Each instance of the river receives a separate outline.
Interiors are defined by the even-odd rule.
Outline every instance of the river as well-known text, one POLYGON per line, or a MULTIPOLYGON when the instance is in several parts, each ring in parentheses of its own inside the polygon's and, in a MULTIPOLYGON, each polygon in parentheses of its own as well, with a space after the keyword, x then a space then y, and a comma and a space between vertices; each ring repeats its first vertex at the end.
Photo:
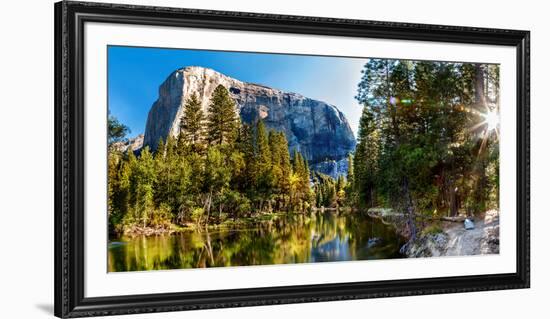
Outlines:
POLYGON ((319 212, 307 214, 277 214, 268 220, 256 222, 247 227, 235 226, 206 231, 185 231, 168 235, 110 238, 108 250, 108 268, 109 272, 235 266, 325 262, 400 258, 399 249, 405 240, 398 236, 393 228, 363 214, 332 211, 319 212))

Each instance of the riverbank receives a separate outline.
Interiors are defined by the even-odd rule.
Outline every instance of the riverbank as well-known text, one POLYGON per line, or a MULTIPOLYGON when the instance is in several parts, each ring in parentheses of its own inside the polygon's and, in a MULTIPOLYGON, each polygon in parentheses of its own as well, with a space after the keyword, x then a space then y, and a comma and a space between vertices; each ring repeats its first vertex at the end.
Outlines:
POLYGON ((485 212, 484 216, 473 219, 474 225, 474 229, 465 229, 464 223, 458 222, 442 222, 440 225, 440 232, 433 232, 421 233, 417 239, 410 245, 406 248, 404 252, 407 257, 427 257, 450 256, 497 254, 499 253, 499 212, 495 210, 485 212))
MULTIPOLYGON (((150 226, 133 225, 129 226, 118 232, 112 232, 114 237, 123 236, 128 236, 132 237, 141 236, 149 236, 170 235, 176 233, 195 231, 201 231, 205 230, 214 231, 238 227, 249 227, 260 223, 278 219, 282 217, 297 216, 307 216, 311 213, 283 212, 275 212, 273 213, 263 212, 261 213, 256 213, 250 216, 245 217, 233 218, 227 217, 225 213, 220 216, 211 216, 210 221, 206 224, 204 220, 198 223, 192 222, 186 222, 182 224, 175 224, 171 223, 154 227, 150 226)), ((330 211, 332 209, 326 209, 326 211, 330 211)))
MULTIPOLYGON (((449 217, 441 217, 424 220, 428 224, 417 236, 416 240, 408 245, 403 250, 403 254, 408 257, 465 256, 463 255, 499 254, 499 212, 496 210, 490 210, 481 216, 476 218, 471 218, 475 224, 473 229, 465 229, 464 224, 465 216, 449 217)), ((405 215, 386 208, 371 208, 366 213, 371 217, 381 220, 383 223, 394 226, 398 234, 407 238, 411 238, 406 222, 405 215)))

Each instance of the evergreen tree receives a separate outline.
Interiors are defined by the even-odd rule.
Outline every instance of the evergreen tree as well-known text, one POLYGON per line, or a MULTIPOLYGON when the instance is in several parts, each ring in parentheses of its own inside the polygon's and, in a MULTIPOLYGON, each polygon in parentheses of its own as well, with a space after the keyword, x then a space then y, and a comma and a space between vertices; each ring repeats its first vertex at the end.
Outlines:
POLYGON ((120 231, 120 225, 128 208, 128 184, 129 172, 127 163, 124 159, 122 153, 113 149, 109 152, 108 159, 108 214, 110 231, 120 231))
POLYGON ((314 184, 314 189, 316 206, 320 208, 321 207, 331 208, 339 205, 343 202, 345 195, 343 189, 344 180, 341 176, 335 181, 332 177, 319 173, 315 173, 314 184))
MULTIPOLYGON (((223 192, 229 185, 231 178, 231 169, 227 164, 224 155, 221 151, 219 146, 213 146, 208 149, 208 151, 205 163, 204 182, 204 189, 206 192, 205 203, 207 218, 207 222, 214 204, 214 199, 223 193, 223 192)), ((221 202, 218 206, 221 212, 221 202)))
POLYGON ((348 167, 347 176, 346 178, 349 185, 353 185, 354 183, 355 175, 354 170, 353 159, 353 155, 350 153, 348 156, 347 163, 348 167))
POLYGON ((169 202, 172 205, 167 206, 174 217, 178 217, 183 210, 185 210, 185 205, 189 204, 187 200, 189 195, 190 190, 192 190, 192 184, 195 180, 192 179, 193 169, 186 156, 181 156, 173 163, 176 165, 174 177, 174 190, 172 193, 172 197, 169 202))
POLYGON ((115 231, 123 231, 124 228, 135 222, 133 214, 134 188, 135 189, 133 181, 133 175, 136 169, 137 163, 137 159, 132 149, 131 148, 127 150, 126 157, 123 163, 121 163, 118 176, 118 186, 114 201, 114 211, 120 210, 121 221, 119 225, 115 225, 115 231))
POLYGON ((256 189, 260 196, 260 210, 262 210, 264 201, 269 201, 273 184, 272 158, 268 135, 266 131, 264 123, 260 120, 257 124, 256 131, 256 159, 255 163, 256 171, 256 189))
POLYGON ((361 118, 359 122, 358 141, 355 154, 352 165, 354 177, 352 181, 354 190, 357 194, 358 198, 358 204, 362 206, 374 206, 374 193, 376 177, 378 173, 378 166, 380 151, 379 135, 378 126, 375 120, 375 116, 368 106, 364 106, 361 118))
POLYGON ((253 131, 251 126, 247 124, 243 124, 239 131, 239 135, 237 143, 237 148, 242 155, 245 163, 244 171, 237 183, 237 187, 241 192, 250 194, 251 190, 255 188, 256 171, 255 144, 255 140, 253 131))
POLYGON ((292 161, 293 163, 293 171, 291 179, 291 185, 293 196, 293 205, 301 210, 309 204, 310 198, 309 171, 309 167, 307 161, 302 157, 301 153, 296 150, 295 149, 294 154, 292 161))
POLYGON ((170 177, 170 169, 169 164, 166 160, 165 155, 165 151, 166 147, 162 138, 160 138, 157 144, 157 148, 154 155, 154 158, 157 178, 154 185, 155 195, 154 201, 156 206, 160 205, 162 203, 168 203, 171 195, 170 187, 172 183, 171 184, 170 177))
MULTIPOLYGON (((287 139, 284 132, 279 132, 279 145, 281 149, 280 159, 279 163, 282 171, 281 174, 281 179, 278 180, 279 188, 286 198, 288 198, 290 194, 290 179, 292 172, 290 156, 287 139)), ((285 207, 286 205, 286 199, 285 201, 285 207)))
POLYGON ((192 151, 198 152, 202 152, 202 144, 204 132, 204 121, 205 119, 201 104, 196 94, 194 92, 191 97, 186 101, 182 118, 180 124, 180 129, 182 133, 182 138, 188 146, 189 144, 192 151))
POLYGON ((290 182, 291 168, 290 157, 288 149, 288 144, 284 132, 269 131, 269 139, 272 161, 271 166, 272 164, 273 191, 278 197, 278 204, 280 208, 286 207, 287 203, 286 204, 290 190, 290 182))
POLYGON ((157 144, 157 148, 154 155, 155 160, 159 162, 163 162, 164 161, 166 146, 161 136, 157 144))
POLYGON ((175 138, 171 135, 170 135, 166 138, 165 151, 164 150, 166 161, 169 162, 173 161, 176 156, 177 158, 177 142, 175 138))
POLYGON ((235 103, 230 96, 226 88, 222 85, 218 85, 212 95, 208 109, 207 124, 207 137, 210 144, 213 145, 232 144, 237 136, 238 132, 239 124, 237 116, 235 103))
POLYGON ((176 155, 180 157, 186 156, 189 152, 191 150, 192 146, 187 143, 185 136, 183 131, 180 131, 176 139, 175 152, 176 155))
POLYGON ((154 212, 154 186, 157 176, 155 170, 154 159, 148 147, 145 147, 140 156, 133 166, 133 169, 130 182, 130 188, 133 210, 133 217, 135 221, 145 227, 148 225, 149 220, 152 216, 154 212))

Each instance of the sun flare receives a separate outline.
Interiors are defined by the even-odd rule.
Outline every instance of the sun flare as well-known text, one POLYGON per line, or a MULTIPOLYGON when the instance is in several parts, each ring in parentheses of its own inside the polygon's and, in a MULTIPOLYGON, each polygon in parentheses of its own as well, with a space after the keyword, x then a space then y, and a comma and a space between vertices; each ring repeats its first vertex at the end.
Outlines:
POLYGON ((487 130, 491 131, 497 129, 497 128, 499 124, 499 116, 497 112, 495 111, 491 111, 487 112, 489 113, 483 114, 484 120, 484 124, 487 124, 487 130))

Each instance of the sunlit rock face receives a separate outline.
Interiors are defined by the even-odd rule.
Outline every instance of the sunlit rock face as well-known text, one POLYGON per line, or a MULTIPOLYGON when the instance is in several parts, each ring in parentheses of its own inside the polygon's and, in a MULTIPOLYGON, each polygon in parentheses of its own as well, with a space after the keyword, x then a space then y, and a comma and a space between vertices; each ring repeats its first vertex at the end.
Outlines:
POLYGON ((142 148, 144 139, 144 136, 145 135, 141 134, 137 136, 124 141, 112 143, 112 147, 116 150, 121 152, 125 152, 129 149, 133 150, 134 152, 138 152, 142 148))
POLYGON ((339 161, 345 158, 355 148, 355 138, 348 122, 344 115, 334 106, 324 102, 308 98, 296 93, 291 93, 257 84, 243 82, 207 68, 190 66, 178 70, 172 73, 159 88, 159 98, 153 105, 148 115, 144 140, 144 144, 154 149, 160 138, 166 139, 168 135, 177 136, 180 130, 179 125, 186 99, 195 93, 202 102, 203 109, 206 115, 210 98, 215 88, 220 84, 227 88, 237 105, 237 111, 243 122, 249 123, 262 119, 268 128, 284 132, 288 140, 291 153, 296 149, 304 155, 313 167, 329 167, 331 171, 320 171, 334 176, 333 172, 344 175, 348 168, 335 170, 333 166, 319 164, 323 162, 339 161))

